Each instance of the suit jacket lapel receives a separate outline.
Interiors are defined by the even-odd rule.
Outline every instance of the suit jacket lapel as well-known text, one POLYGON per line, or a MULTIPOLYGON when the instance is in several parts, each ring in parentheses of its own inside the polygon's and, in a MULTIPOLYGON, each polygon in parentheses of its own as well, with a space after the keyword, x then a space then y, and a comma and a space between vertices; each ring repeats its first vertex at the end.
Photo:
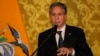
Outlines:
MULTIPOLYGON (((53 47, 54 46, 56 48, 57 48, 56 39, 55 38, 55 34, 52 34, 50 38, 51 38, 51 41, 50 41, 53 47)), ((51 30, 51 32, 52 32, 52 31, 51 30)))
POLYGON ((66 25, 65 33, 63 45, 65 47, 69 47, 71 43, 70 42, 71 35, 70 26, 66 25))
POLYGON ((52 35, 53 39, 52 41, 54 46, 57 48, 56 40, 54 34, 53 37, 52 35))
POLYGON ((52 56, 56 56, 57 52, 57 46, 55 36, 53 33, 51 36, 50 43, 51 47, 54 47, 49 50, 52 50, 50 55, 52 56))
POLYGON ((70 37, 71 33, 69 29, 69 26, 67 24, 66 27, 65 32, 64 41, 70 37))

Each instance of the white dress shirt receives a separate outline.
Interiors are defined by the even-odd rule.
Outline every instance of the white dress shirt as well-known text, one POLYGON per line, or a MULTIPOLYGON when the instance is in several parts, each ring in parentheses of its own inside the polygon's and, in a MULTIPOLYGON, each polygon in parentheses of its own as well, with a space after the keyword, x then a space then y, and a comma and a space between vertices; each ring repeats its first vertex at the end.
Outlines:
MULTIPOLYGON (((65 31, 66 25, 64 25, 61 29, 57 29, 57 31, 61 31, 62 39, 64 40, 65 31)), ((59 36, 56 32, 56 36, 55 34, 56 38, 55 36, 57 45, 58 46, 59 41, 58 43, 59 40, 59 36)))
MULTIPOLYGON (((61 33, 63 41, 65 36, 66 25, 64 25, 61 29, 57 29, 57 31, 63 31, 61 33)), ((57 45, 58 47, 58 45, 59 41, 58 43, 59 39, 59 35, 56 33, 55 37, 57 45)), ((73 51, 71 55, 71 56, 75 56, 75 50, 73 48, 73 51)))

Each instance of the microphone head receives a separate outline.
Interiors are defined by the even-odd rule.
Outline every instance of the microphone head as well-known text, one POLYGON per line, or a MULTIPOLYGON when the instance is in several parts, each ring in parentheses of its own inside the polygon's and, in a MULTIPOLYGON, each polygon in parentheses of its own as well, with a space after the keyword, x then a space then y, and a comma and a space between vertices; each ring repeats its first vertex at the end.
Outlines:
POLYGON ((54 27, 56 30, 58 25, 56 21, 54 24, 54 27))
POLYGON ((54 25, 54 33, 58 32, 57 31, 57 25, 54 25))
POLYGON ((57 25, 54 25, 54 28, 57 29, 57 25))

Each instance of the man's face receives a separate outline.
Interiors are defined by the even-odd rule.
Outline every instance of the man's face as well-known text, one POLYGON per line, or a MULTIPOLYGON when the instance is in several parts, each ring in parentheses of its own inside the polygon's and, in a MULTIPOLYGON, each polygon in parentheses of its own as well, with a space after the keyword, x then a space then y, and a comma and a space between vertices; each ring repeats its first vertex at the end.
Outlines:
POLYGON ((57 27, 62 27, 65 23, 65 21, 66 15, 64 9, 60 8, 62 7, 56 6, 52 8, 50 12, 50 17, 51 21, 53 24, 57 24, 59 26, 57 27))

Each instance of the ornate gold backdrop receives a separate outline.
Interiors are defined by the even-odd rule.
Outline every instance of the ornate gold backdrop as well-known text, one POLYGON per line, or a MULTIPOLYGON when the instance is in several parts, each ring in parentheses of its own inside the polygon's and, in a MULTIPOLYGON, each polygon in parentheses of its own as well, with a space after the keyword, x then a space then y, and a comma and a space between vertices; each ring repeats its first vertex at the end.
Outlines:
POLYGON ((65 3, 68 8, 68 12, 67 19, 66 23, 70 25, 76 26, 84 29, 84 33, 85 31, 87 41, 93 52, 94 56, 100 56, 100 0, 18 0, 19 2, 20 9, 24 20, 24 24, 25 23, 28 36, 29 39, 32 47, 33 51, 37 48, 37 44, 38 34, 43 31, 51 27, 50 21, 49 18, 48 9, 50 4, 53 2, 59 1, 65 3))

